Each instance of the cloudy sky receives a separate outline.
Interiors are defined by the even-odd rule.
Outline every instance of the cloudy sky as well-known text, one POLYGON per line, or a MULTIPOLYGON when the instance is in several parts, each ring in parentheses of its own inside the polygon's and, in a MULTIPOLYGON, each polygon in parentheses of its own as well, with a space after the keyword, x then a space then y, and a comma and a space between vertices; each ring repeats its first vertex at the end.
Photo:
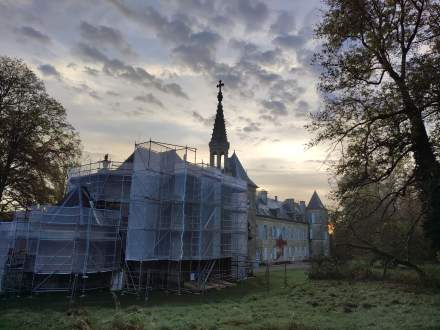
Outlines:
POLYGON ((79 132, 83 143, 85 159, 97 160, 109 152, 113 160, 123 160, 133 149, 135 142, 153 140, 193 146, 198 149, 197 159, 208 160, 208 148, 216 106, 216 80, 224 80, 224 108, 231 151, 235 150, 252 179, 261 187, 282 198, 293 197, 297 200, 308 200, 315 189, 325 198, 329 188, 325 162, 326 148, 304 148, 310 137, 304 128, 311 112, 317 111, 321 103, 316 88, 318 70, 309 64, 318 44, 313 38, 313 27, 319 19, 320 0, 273 0, 267 1, 237 0, 177 0, 173 1, 125 0, 97 0, 91 1, 69 0, 0 0, 0 54, 22 58, 45 82, 48 92, 66 107, 69 120, 79 132))

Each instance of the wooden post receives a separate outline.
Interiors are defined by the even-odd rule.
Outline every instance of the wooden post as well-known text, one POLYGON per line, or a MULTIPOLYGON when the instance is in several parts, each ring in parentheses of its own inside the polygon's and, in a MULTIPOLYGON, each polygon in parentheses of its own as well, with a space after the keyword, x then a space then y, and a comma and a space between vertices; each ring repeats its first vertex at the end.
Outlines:
POLYGON ((267 289, 269 292, 270 288, 270 263, 267 259, 266 266, 266 277, 265 275, 266 279, 266 283, 267 289))
POLYGON ((287 288, 287 263, 285 263, 284 266, 284 287, 287 288))

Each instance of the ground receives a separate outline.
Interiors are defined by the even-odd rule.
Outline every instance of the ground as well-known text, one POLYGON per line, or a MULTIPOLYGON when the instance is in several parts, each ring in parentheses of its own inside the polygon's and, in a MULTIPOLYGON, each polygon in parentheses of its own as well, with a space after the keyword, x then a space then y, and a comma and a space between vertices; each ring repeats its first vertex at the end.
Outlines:
POLYGON ((159 329, 419 329, 440 329, 440 292, 406 285, 378 281, 370 282, 310 281, 307 277, 304 269, 293 268, 287 269, 287 287, 284 287, 284 272, 282 267, 270 272, 270 287, 267 286, 264 272, 259 272, 256 277, 240 283, 236 286, 218 291, 211 291, 203 295, 167 295, 161 292, 152 294, 148 302, 133 295, 119 295, 116 300, 109 292, 102 292, 77 299, 77 306, 69 309, 69 299, 64 295, 43 295, 31 297, 0 299, 0 329, 7 329, 159 329))

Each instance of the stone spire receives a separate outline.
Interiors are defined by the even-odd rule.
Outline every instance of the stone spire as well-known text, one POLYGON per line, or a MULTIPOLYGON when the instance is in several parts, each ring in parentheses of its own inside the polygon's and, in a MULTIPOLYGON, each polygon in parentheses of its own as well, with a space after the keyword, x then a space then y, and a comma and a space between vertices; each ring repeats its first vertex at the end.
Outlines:
POLYGON ((228 157, 229 143, 227 138, 222 102, 223 97, 222 92, 222 88, 224 85, 221 80, 216 87, 219 89, 217 97, 218 101, 217 109, 212 136, 209 144, 210 152, 210 165, 220 168, 222 167, 222 156, 224 160, 224 168, 226 172, 228 169, 228 157))

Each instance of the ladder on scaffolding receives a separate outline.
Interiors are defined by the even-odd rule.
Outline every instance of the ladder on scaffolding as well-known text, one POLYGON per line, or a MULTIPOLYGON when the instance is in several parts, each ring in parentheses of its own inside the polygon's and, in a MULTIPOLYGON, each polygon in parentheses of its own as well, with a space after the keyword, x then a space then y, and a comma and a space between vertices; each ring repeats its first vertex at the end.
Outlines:
POLYGON ((198 280, 198 286, 200 290, 204 291, 206 287, 206 285, 210 277, 216 263, 216 260, 214 259, 206 263, 200 272, 200 274, 198 280))

